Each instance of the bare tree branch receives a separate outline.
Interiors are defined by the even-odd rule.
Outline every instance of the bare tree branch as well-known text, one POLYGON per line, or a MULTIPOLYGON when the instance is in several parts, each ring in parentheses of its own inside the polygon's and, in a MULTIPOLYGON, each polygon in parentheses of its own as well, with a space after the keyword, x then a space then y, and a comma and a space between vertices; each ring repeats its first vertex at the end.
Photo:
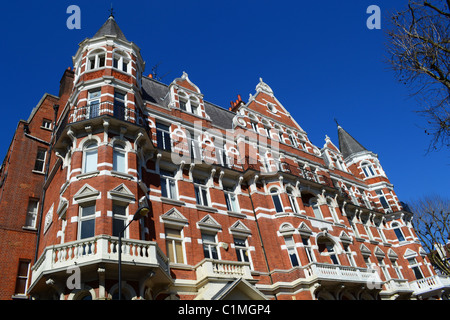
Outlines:
POLYGON ((443 147, 450 147, 450 119, 448 111, 450 107, 450 0, 409 0, 407 8, 403 11, 397 12, 392 15, 391 27, 387 34, 389 38, 387 49, 390 56, 388 63, 395 73, 398 80, 411 87, 412 95, 420 98, 421 109, 417 111, 426 117, 430 125, 425 132, 432 137, 429 150, 434 150, 443 147))

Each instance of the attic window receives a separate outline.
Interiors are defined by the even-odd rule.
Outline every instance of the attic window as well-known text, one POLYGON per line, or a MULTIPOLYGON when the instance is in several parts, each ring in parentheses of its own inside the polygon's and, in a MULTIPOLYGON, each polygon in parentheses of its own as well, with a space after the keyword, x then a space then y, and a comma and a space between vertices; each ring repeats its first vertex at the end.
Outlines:
POLYGON ((88 59, 88 63, 87 66, 88 70, 93 70, 99 68, 101 68, 105 66, 105 58, 106 56, 104 51, 102 50, 97 50, 95 51, 89 55, 88 59))
POLYGON ((129 73, 129 68, 130 62, 124 54, 117 52, 116 52, 113 57, 113 67, 127 73, 129 73))

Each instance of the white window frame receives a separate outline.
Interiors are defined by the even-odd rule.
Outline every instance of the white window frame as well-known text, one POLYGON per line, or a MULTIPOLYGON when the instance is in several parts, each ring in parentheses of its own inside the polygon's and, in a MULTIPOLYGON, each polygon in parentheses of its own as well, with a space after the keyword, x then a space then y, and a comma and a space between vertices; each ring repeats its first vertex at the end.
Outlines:
POLYGON ((126 73, 132 73, 130 72, 131 68, 131 60, 123 54, 118 52, 114 52, 113 57, 113 68, 126 73), (124 65, 126 66, 126 70, 122 70, 124 69, 124 65), (115 66, 116 62, 118 64, 115 66))
POLYGON ((302 236, 302 243, 306 253, 308 259, 308 263, 315 262, 316 260, 313 249, 311 245, 310 237, 304 236, 302 236))
POLYGON ((361 168, 366 178, 369 178, 375 176, 376 174, 375 170, 373 166, 374 165, 369 162, 365 162, 361 164, 361 168))
POLYGON ((284 235, 285 244, 291 264, 292 267, 297 267, 301 266, 300 260, 298 254, 296 246, 294 239, 292 235, 286 235, 285 237, 284 235), (297 261, 297 265, 296 266, 293 260, 293 258, 294 256, 297 261))
POLYGON ((106 65, 106 52, 102 50, 94 50, 93 53, 89 54, 86 61, 86 70, 89 71, 94 70, 105 67, 106 65), (92 58, 94 62, 94 66, 92 68, 91 63, 91 62, 92 58), (101 60, 103 57, 103 65, 100 65, 101 60))
MULTIPOLYGON (((123 223, 124 227, 125 227, 128 221, 129 210, 129 206, 122 203, 114 203, 113 201, 113 208, 112 212, 113 216, 113 229, 114 227, 114 221, 116 220, 123 221, 123 223), (117 206, 125 208, 125 210, 124 215, 122 215, 116 214, 115 206, 116 207, 117 206)), ((128 228, 123 232, 122 237, 124 238, 128 238, 128 228)), ((114 228, 112 234, 115 236, 120 236, 118 235, 120 234, 114 235, 114 228)), ((122 230, 118 230, 119 234, 122 230)))
POLYGON ((291 208, 294 214, 295 213, 300 213, 300 209, 298 205, 297 198, 294 194, 294 189, 291 187, 287 187, 286 190, 286 192, 288 195, 289 200, 291 208))
POLYGON ((113 170, 119 172, 123 173, 127 173, 128 171, 128 160, 127 162, 128 154, 126 148, 122 143, 118 143, 116 141, 113 145, 113 170), (123 156, 123 168, 118 168, 118 163, 117 158, 118 154, 123 156))
POLYGON ((163 195, 163 191, 161 188, 161 196, 164 197, 175 200, 178 200, 177 181, 175 178, 175 173, 167 170, 161 169, 160 170, 161 187, 164 183, 166 193, 167 194, 163 195))
POLYGON ((314 215, 315 218, 317 219, 324 220, 323 214, 321 210, 320 206, 318 202, 318 199, 314 197, 313 197, 309 200, 309 204, 313 211, 314 215))
MULTIPOLYGON (((82 173, 85 173, 94 172, 97 170, 98 162, 98 142, 95 140, 90 140, 85 143, 83 147, 83 156, 82 173), (87 162, 89 158, 88 157, 88 153, 94 155, 94 150, 95 152, 95 169, 93 170, 87 171, 88 164, 87 162)), ((89 164, 90 168, 91 164, 89 164)), ((94 166, 93 163, 92 166, 94 166)))
POLYGON ((174 258, 174 262, 170 260, 171 263, 181 264, 185 264, 186 258, 185 253, 184 242, 183 229, 176 228, 172 226, 166 226, 165 229, 166 248, 167 252, 167 256, 170 257, 170 253, 168 252, 169 248, 168 245, 169 241, 172 245, 172 250, 171 254, 172 254, 174 258), (183 261, 178 261, 177 249, 177 243, 181 245, 181 252, 183 261), (179 233, 180 237, 176 237, 174 236, 168 235, 167 229, 180 232, 179 233))
POLYGON ((234 188, 232 188, 224 186, 223 189, 227 207, 227 210, 231 212, 239 212, 240 210, 239 202, 236 194, 234 188))
POLYGON ((94 118, 99 116, 100 114, 101 93, 101 89, 97 89, 88 92, 87 104, 87 108, 85 116, 86 119, 94 118), (97 105, 97 113, 93 115, 93 110, 90 109, 93 107, 97 105))
POLYGON ((205 185, 207 185, 207 178, 206 180, 205 178, 203 183, 201 180, 203 180, 202 178, 194 178, 193 181, 196 197, 196 201, 197 205, 205 206, 209 207, 211 202, 210 200, 209 193, 209 188, 205 185))
POLYGON ((47 149, 39 147, 38 146, 37 150, 35 162, 33 170, 33 172, 44 173, 47 154, 47 149), (42 166, 41 170, 37 170, 36 167, 36 166, 38 163, 42 165, 42 166), (44 156, 43 159, 39 158, 40 151, 43 151, 44 156))
POLYGON ((233 236, 233 241, 238 261, 242 262, 246 262, 250 263, 251 270, 252 269, 253 269, 251 256, 250 253, 250 249, 248 245, 248 239, 247 237, 245 238, 233 236), (244 246, 236 244, 236 240, 244 242, 244 246), (245 261, 245 256, 246 256, 248 261, 245 261))
POLYGON ((26 219, 25 223, 25 227, 28 228, 36 228, 37 216, 39 208, 39 200, 37 199, 30 198, 28 203, 26 219), (30 206, 33 202, 35 204, 34 208, 30 208, 30 206))
POLYGON ((79 205, 79 215, 78 222, 77 239, 79 240, 88 238, 90 237, 82 238, 81 236, 82 226, 85 221, 94 220, 94 235, 91 236, 95 236, 95 222, 96 216, 95 212, 96 208, 96 204, 94 203, 85 203, 87 204, 79 205), (87 215, 89 216, 83 216, 83 210, 87 209, 89 207, 94 207, 93 214, 87 215))
POLYGON ((202 242, 203 252, 207 251, 209 256, 209 257, 204 256, 206 259, 221 260, 219 247, 217 239, 217 234, 213 234, 207 233, 202 232, 201 234, 202 242), (213 257, 213 252, 212 248, 215 248, 217 255, 217 259, 213 257), (213 237, 214 239, 213 241, 209 239, 206 239, 209 237, 213 237))

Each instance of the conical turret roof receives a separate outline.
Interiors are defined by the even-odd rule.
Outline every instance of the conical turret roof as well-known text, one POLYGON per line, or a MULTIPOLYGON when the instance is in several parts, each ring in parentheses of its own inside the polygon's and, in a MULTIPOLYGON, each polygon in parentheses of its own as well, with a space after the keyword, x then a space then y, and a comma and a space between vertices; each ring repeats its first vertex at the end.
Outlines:
POLYGON ((115 20, 113 15, 111 15, 108 19, 97 32, 93 37, 92 39, 104 36, 106 35, 115 36, 119 39, 126 41, 128 41, 118 25, 115 20))
POLYGON ((354 138, 339 125, 338 126, 338 130, 339 148, 344 158, 344 159, 351 155, 364 151, 369 151, 364 147, 354 138))

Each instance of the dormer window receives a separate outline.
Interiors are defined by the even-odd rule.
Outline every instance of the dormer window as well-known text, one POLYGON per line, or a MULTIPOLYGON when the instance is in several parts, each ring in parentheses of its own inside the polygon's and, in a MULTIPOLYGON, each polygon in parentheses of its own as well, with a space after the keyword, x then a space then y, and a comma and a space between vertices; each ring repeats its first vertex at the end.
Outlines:
POLYGON ((87 68, 88 70, 92 70, 104 67, 105 65, 105 61, 106 55, 104 51, 102 50, 96 50, 89 54, 88 59, 87 68))
POLYGON ((196 115, 201 115, 200 112, 199 100, 195 97, 192 96, 190 97, 185 93, 181 91, 178 92, 179 100, 179 105, 181 110, 188 112, 190 112, 196 115))
POLYGON ((130 60, 129 60, 125 54, 120 52, 116 52, 113 56, 113 68, 115 68, 124 72, 129 73, 130 60))
POLYGON ((371 163, 367 162, 366 162, 362 164, 361 167, 366 177, 370 177, 375 176, 375 172, 373 167, 371 163))

